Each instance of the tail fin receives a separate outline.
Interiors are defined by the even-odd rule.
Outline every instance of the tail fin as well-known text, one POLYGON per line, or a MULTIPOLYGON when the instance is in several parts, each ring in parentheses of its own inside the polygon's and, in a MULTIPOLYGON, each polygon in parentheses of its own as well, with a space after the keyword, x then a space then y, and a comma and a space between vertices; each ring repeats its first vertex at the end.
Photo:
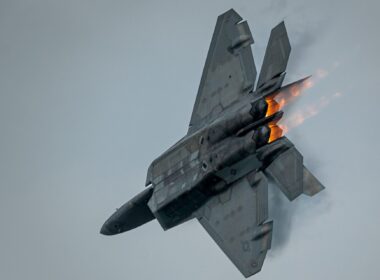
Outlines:
POLYGON ((287 150, 283 152, 265 169, 265 173, 269 175, 272 178, 289 200, 293 200, 300 195, 303 191, 303 159, 301 154, 293 146, 287 150))
POLYGON ((325 188, 313 174, 304 166, 303 171, 303 193, 309 196, 312 196, 318 193, 324 189, 325 188))
POLYGON ((284 22, 282 22, 272 29, 264 58, 259 77, 257 85, 257 89, 263 86, 269 81, 276 77, 285 72, 289 57, 291 48, 284 22))
POLYGON ((303 157, 294 146, 283 152, 269 164, 264 172, 272 178, 289 200, 293 200, 303 193, 307 195, 312 196, 324 189, 324 187, 315 177, 303 164, 303 157))

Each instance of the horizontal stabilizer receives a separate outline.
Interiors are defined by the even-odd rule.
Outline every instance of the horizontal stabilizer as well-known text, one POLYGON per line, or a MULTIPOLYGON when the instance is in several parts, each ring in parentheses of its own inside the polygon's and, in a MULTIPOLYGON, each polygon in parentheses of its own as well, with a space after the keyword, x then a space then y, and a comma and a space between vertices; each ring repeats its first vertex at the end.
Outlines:
POLYGON ((293 200, 300 195, 303 191, 303 159, 301 155, 296 148, 292 147, 282 153, 266 168, 265 173, 271 177, 280 188, 289 200, 293 200))
POLYGON ((304 166, 303 171, 303 193, 309 196, 312 196, 318 193, 324 189, 326 189, 325 188, 313 174, 304 166))

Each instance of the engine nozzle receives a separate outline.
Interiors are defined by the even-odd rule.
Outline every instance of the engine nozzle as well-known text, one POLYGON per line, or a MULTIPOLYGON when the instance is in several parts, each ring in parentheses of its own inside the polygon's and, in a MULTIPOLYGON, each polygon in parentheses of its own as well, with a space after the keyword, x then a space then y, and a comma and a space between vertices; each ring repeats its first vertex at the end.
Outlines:
POLYGON ((254 102, 251 104, 252 106, 250 110, 250 115, 252 116, 253 120, 258 120, 263 118, 266 116, 268 109, 268 104, 265 99, 261 99, 254 102))
POLYGON ((256 129, 252 137, 252 140, 255 141, 256 145, 256 148, 263 146, 268 143, 271 132, 271 129, 266 125, 262 126, 261 126, 256 129))

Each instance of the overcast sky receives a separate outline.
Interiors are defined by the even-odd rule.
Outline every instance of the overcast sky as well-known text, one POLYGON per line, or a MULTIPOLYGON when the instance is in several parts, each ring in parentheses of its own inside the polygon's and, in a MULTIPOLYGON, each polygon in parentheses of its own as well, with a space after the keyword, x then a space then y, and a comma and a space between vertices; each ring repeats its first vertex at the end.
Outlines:
POLYGON ((260 67, 271 28, 284 19, 292 46, 286 82, 314 73, 315 83, 287 113, 288 117, 313 106, 318 113, 287 134, 304 156, 305 163, 327 188, 315 198, 301 197, 289 204, 275 188, 271 187, 270 214, 275 221, 273 247, 263 266, 263 270, 251 279, 378 279, 378 262, 380 258, 379 113, 379 9, 379 1, 284 0, 216 1, 123 1, 119 0, 105 1, 76 0, 60 1, 36 0, 32 1, 0 0, 0 278, 8 280, 127 279, 243 279, 243 277, 198 223, 193 221, 164 232, 156 221, 119 236, 108 237, 98 234, 101 225, 115 209, 143 189, 147 167, 153 159, 186 133, 201 74, 217 16, 232 7, 249 23, 255 42, 253 49, 256 65, 260 67))

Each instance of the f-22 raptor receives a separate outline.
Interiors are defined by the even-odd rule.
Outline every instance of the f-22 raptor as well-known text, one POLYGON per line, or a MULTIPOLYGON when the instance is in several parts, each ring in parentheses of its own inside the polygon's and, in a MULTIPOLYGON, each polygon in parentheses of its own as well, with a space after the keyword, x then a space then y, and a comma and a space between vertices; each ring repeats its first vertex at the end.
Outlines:
POLYGON ((199 87, 187 134, 175 144, 152 162, 148 169, 145 189, 120 208, 106 221, 101 229, 101 234, 112 235, 128 231, 156 218, 164 231, 191 219, 196 218, 223 251, 246 278, 261 270, 267 252, 271 246, 273 222, 268 220, 268 179, 276 183, 289 200, 293 200, 303 193, 312 196, 325 188, 303 164, 303 156, 285 136, 277 123, 284 116, 276 99, 277 95, 303 83, 304 79, 282 87, 291 48, 284 23, 282 22, 272 29, 256 87, 255 82, 257 74, 251 49, 253 40, 248 24, 232 9, 218 17, 199 87))

